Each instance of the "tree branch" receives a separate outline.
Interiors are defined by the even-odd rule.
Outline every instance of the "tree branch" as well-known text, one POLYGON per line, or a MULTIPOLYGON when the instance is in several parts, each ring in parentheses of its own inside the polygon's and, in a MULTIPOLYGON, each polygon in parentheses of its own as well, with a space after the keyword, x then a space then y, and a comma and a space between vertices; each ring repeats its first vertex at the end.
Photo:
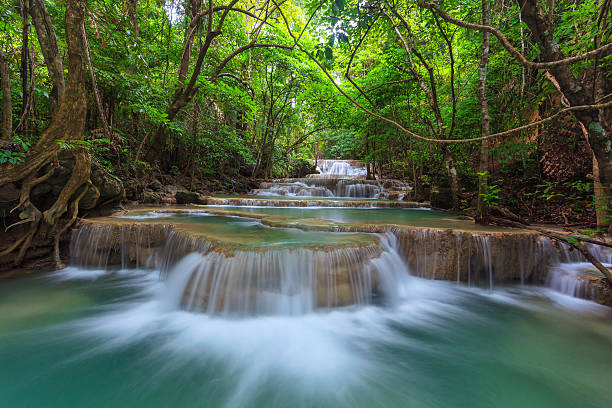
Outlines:
POLYGON ((499 29, 486 25, 469 23, 455 18, 451 16, 441 9, 439 5, 434 3, 419 2, 419 6, 430 10, 435 10, 445 21, 467 29, 489 32, 498 38, 504 48, 524 66, 530 68, 541 69, 554 67, 562 65, 567 65, 578 62, 583 60, 590 59, 612 52, 612 43, 607 44, 594 50, 575 56, 566 58, 561 60, 536 63, 527 60, 523 54, 514 47, 499 29))
POLYGON ((245 81, 234 75, 229 73, 222 73, 217 76, 217 78, 225 77, 229 77, 232 78, 241 84, 249 90, 251 94, 251 98, 254 98, 255 92, 253 88, 245 81))

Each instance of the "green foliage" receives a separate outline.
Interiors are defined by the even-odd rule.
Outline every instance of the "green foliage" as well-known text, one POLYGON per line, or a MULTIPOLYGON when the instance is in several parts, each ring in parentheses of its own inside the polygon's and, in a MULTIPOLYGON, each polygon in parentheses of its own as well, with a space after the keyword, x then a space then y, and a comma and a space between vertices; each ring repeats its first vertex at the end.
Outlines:
MULTIPOLYGON (((158 170, 160 162, 167 162, 164 170, 178 176, 187 174, 219 180, 236 176, 285 177, 317 154, 321 158, 361 159, 382 169, 383 176, 409 179, 422 185, 448 185, 441 145, 416 140, 387 122, 374 117, 339 94, 317 64, 297 49, 258 47, 249 49, 258 21, 235 11, 229 13, 219 36, 203 58, 200 75, 194 78, 194 94, 174 112, 170 104, 191 79, 207 29, 206 18, 198 24, 185 80, 177 76, 184 49, 192 1, 140 2, 133 17, 125 7, 129 2, 90 0, 86 25, 97 84, 113 137, 104 137, 91 81, 87 76, 88 109, 85 141, 59 142, 63 149, 85 148, 111 171, 126 172, 139 177, 158 170), (160 134, 167 136, 160 152, 150 154, 160 134), (220 62, 231 55, 220 76, 212 78, 220 62)), ((366 7, 359 2, 345 0, 282 2, 283 17, 276 11, 258 35, 257 43, 291 46, 298 35, 302 46, 311 52, 343 90, 365 108, 398 122, 408 130, 427 137, 440 137, 436 116, 415 76, 423 77, 428 86, 435 88, 445 138, 470 139, 480 135, 480 109, 478 95, 478 71, 482 33, 452 26, 411 2, 373 2, 366 7), (416 49, 409 54, 380 8, 392 5, 407 23, 398 27, 406 38, 414 41, 416 49), (451 80, 450 58, 444 32, 453 48, 454 84, 451 80), (302 32, 312 12, 316 12, 306 31, 302 32), (410 71, 410 57, 415 61, 415 72, 410 71)), ((548 205, 561 200, 574 201, 572 212, 588 211, 579 204, 592 200, 592 184, 578 179, 559 184, 541 177, 540 160, 545 146, 535 133, 525 132, 490 142, 491 172, 487 176, 506 180, 489 185, 482 198, 488 203, 520 203, 525 197, 548 205), (512 181, 517 192, 501 187, 512 181)), ((558 90, 544 75, 524 69, 493 39, 488 68, 488 102, 492 133, 523 125, 554 104, 558 90)), ((602 42, 610 41, 610 30, 603 32, 598 20, 600 0, 586 0, 578 2, 557 1, 554 15, 555 36, 563 52, 571 56, 592 49, 595 37, 603 33, 602 42)), ((34 107, 17 133, 26 142, 34 144, 51 121, 51 83, 34 30, 29 44, 32 58, 34 107)), ((21 87, 20 63, 22 19, 14 2, 0 0, 0 46, 9 60, 14 125, 21 121, 24 97, 21 87)), ((492 5, 491 22, 516 46, 523 44, 528 59, 537 60, 540 53, 525 24, 520 22, 518 5, 492 5)), ((449 146, 464 190, 474 191, 479 187, 478 156, 481 143, 469 142, 449 146)), ((453 16, 475 23, 480 21, 480 4, 464 0, 449 0, 440 4, 453 16)), ((64 2, 48 1, 47 5, 63 55, 65 51, 64 2)), ((0 163, 18 163, 24 160, 24 154, 0 150, 0 163)), ((577 78, 592 73, 592 61, 572 65, 577 78)), ((569 135, 559 142, 574 148, 581 138, 569 135)), ((611 72, 612 56, 601 58, 602 72, 611 72)), ((256 11, 249 2, 240 2, 235 7, 256 11)))
POLYGON ((359 157, 358 148, 359 150, 359 136, 349 130, 342 129, 337 131, 325 132, 320 136, 320 140, 323 144, 321 147, 321 154, 325 157, 331 159, 353 159, 359 157))
POLYGON ((21 152, 13 152, 9 150, 5 149, 1 150, 0 151, 0 164, 8 163, 13 165, 24 162, 25 158, 25 153, 21 152))
POLYGON ((487 181, 489 176, 488 172, 478 172, 477 174, 479 177, 481 185, 480 186, 484 192, 479 194, 481 198, 483 203, 487 206, 494 206, 499 205, 501 199, 500 195, 501 191, 501 187, 500 186, 501 180, 496 180, 498 181, 491 183, 487 181))
POLYGON ((0 149, 0 164, 4 164, 7 163, 13 165, 24 162, 27 152, 30 148, 30 144, 27 142, 19 138, 13 140, 14 144, 20 145, 23 151, 13 151, 9 149, 0 149))

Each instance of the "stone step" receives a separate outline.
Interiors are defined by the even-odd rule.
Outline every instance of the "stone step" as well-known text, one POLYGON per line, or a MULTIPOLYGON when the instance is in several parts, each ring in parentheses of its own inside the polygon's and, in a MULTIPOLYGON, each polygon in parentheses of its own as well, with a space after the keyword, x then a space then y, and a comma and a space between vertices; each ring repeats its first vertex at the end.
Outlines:
POLYGON ((430 208, 429 203, 425 202, 402 201, 380 200, 351 200, 319 199, 311 197, 305 198, 292 197, 274 198, 258 198, 228 197, 226 198, 209 196, 204 198, 206 205, 254 206, 281 207, 341 207, 364 208, 430 208))

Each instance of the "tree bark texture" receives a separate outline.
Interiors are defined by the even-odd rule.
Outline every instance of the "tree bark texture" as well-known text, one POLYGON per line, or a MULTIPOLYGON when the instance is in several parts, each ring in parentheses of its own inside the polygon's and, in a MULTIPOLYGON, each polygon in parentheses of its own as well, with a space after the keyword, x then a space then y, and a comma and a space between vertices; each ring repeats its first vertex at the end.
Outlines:
POLYGON ((51 21, 51 19, 43 0, 29 0, 29 12, 32 18, 32 22, 35 28, 44 58, 47 69, 52 82, 51 101, 51 109, 52 113, 56 112, 59 107, 61 98, 63 97, 65 90, 64 71, 62 57, 59 48, 57 37, 51 21))
POLYGON ((1 139, 7 141, 11 140, 12 128, 12 104, 9 72, 8 65, 8 61, 1 49, 0 52, 0 86, 2 93, 2 126, 1 139))
MULTIPOLYGON (((490 119, 488 107, 486 83, 489 57, 490 39, 490 32, 482 32, 482 47, 480 64, 478 72, 479 76, 478 89, 478 93, 481 110, 481 136, 488 136, 490 132, 490 119)), ((488 173, 489 151, 489 140, 486 139, 482 141, 480 152, 479 173, 479 192, 477 204, 477 217, 481 220, 486 222, 487 214, 488 216, 487 205, 483 195, 487 193, 488 189, 488 173)), ((489 0, 482 0, 482 25, 489 25, 489 0)))

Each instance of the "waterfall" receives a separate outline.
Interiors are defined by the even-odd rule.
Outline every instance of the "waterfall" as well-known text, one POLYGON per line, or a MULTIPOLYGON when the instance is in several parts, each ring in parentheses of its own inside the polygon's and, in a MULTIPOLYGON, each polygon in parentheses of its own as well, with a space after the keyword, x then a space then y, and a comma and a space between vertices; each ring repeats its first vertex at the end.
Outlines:
MULTIPOLYGON (((255 198, 235 197, 226 198, 218 197, 206 197, 206 204, 210 206, 239 206, 262 207, 339 207, 362 208, 429 208, 428 203, 422 203, 411 201, 362 200, 330 199, 315 199, 303 196, 291 199, 279 198, 269 198, 259 197, 255 198)), ((263 192, 262 195, 268 195, 263 192)))
MULTIPOLYGON (((509 282, 541 284, 567 295, 596 299, 603 298, 606 287, 604 278, 577 251, 568 246, 531 233, 489 233, 430 228, 398 227, 379 228, 378 243, 361 245, 342 245, 320 249, 303 247, 268 247, 248 249, 214 245, 203 238, 175 230, 174 226, 161 223, 105 223, 85 224, 73 231, 71 246, 72 265, 105 269, 135 267, 153 268, 161 271, 161 277, 180 292, 172 303, 183 308, 218 315, 239 316, 269 314, 294 315, 332 308, 392 301, 401 289, 401 277, 412 275, 427 279, 452 281, 493 288, 498 282, 509 282)), ((607 266, 612 262, 609 249, 587 244, 592 254, 607 266)))
MULTIPOLYGON (((392 230, 399 242, 399 253, 415 275, 424 278, 459 282, 486 287, 493 290, 497 282, 518 282, 522 285, 528 283, 544 285, 571 296, 579 296, 593 299, 594 287, 599 287, 602 278, 598 271, 584 259, 579 251, 574 250, 569 246, 535 234, 527 233, 516 233, 500 234, 424 228, 398 228, 392 230)), ((586 246, 596 259, 605 264, 610 264, 612 260, 611 252, 606 249, 592 244, 586 246)))
POLYGON ((161 271, 160 277, 167 282, 163 301, 170 306, 222 316, 243 317, 254 315, 301 315, 320 310, 357 305, 365 305, 383 302, 392 303, 400 296, 402 281, 409 278, 410 274, 398 252, 398 241, 393 233, 379 234, 377 243, 360 246, 352 245, 330 249, 290 248, 256 248, 249 250, 220 251, 205 241, 173 230, 165 225, 148 224, 138 225, 86 225, 74 232, 71 244, 73 264, 101 268, 123 267, 137 265, 153 267, 161 271))
POLYGON ((318 162, 317 169, 322 176, 331 176, 335 175, 355 177, 360 176, 364 176, 368 173, 365 164, 359 161, 353 160, 322 160, 318 162))
MULTIPOLYGON (((579 252, 575 250, 571 251, 569 246, 562 244, 559 253, 558 261, 548 272, 545 283, 546 286, 556 291, 570 296, 593 300, 601 299, 609 297, 605 293, 609 291, 609 285, 606 281, 605 277, 591 263, 587 262, 579 252)), ((612 267, 611 252, 602 247, 593 245, 586 245, 589 252, 607 268, 612 267)))
POLYGON ((571 296, 589 299, 594 297, 593 289, 590 284, 594 278, 598 278, 600 276, 593 270, 593 266, 589 263, 579 263, 570 263, 562 264, 551 269, 547 275, 546 286, 557 291, 571 296))
POLYGON ((380 236, 381 244, 375 246, 342 248, 326 251, 299 248, 261 251, 235 251, 231 256, 213 251, 203 254, 191 254, 168 272, 169 287, 185 286, 177 306, 192 311, 200 311, 213 315, 241 317, 253 315, 301 315, 319 310, 356 305, 366 305, 381 301, 390 302, 398 298, 399 281, 408 277, 409 273, 388 236, 380 236))
POLYGON ((162 224, 86 224, 77 229, 73 230, 70 246, 70 253, 71 265, 82 267, 91 267, 104 269, 133 267, 158 268, 163 271, 167 269, 188 253, 194 251, 207 252, 211 246, 208 242, 198 239, 190 235, 176 232, 173 226, 162 224))
POLYGON ((365 180, 367 170, 364 163, 356 160, 322 160, 317 163, 318 174, 309 174, 305 178, 289 179, 279 179, 261 183, 257 189, 251 190, 250 194, 262 196, 311 197, 367 198, 372 199, 403 200, 412 189, 409 184, 396 180, 365 180))
POLYGON ((313 175, 313 177, 298 179, 279 179, 261 183, 258 189, 251 190, 250 194, 262 196, 310 197, 368 198, 373 199, 381 198, 390 199, 403 199, 412 188, 409 184, 396 180, 366 180, 358 178, 329 177, 325 178, 317 177, 320 175, 313 175))

